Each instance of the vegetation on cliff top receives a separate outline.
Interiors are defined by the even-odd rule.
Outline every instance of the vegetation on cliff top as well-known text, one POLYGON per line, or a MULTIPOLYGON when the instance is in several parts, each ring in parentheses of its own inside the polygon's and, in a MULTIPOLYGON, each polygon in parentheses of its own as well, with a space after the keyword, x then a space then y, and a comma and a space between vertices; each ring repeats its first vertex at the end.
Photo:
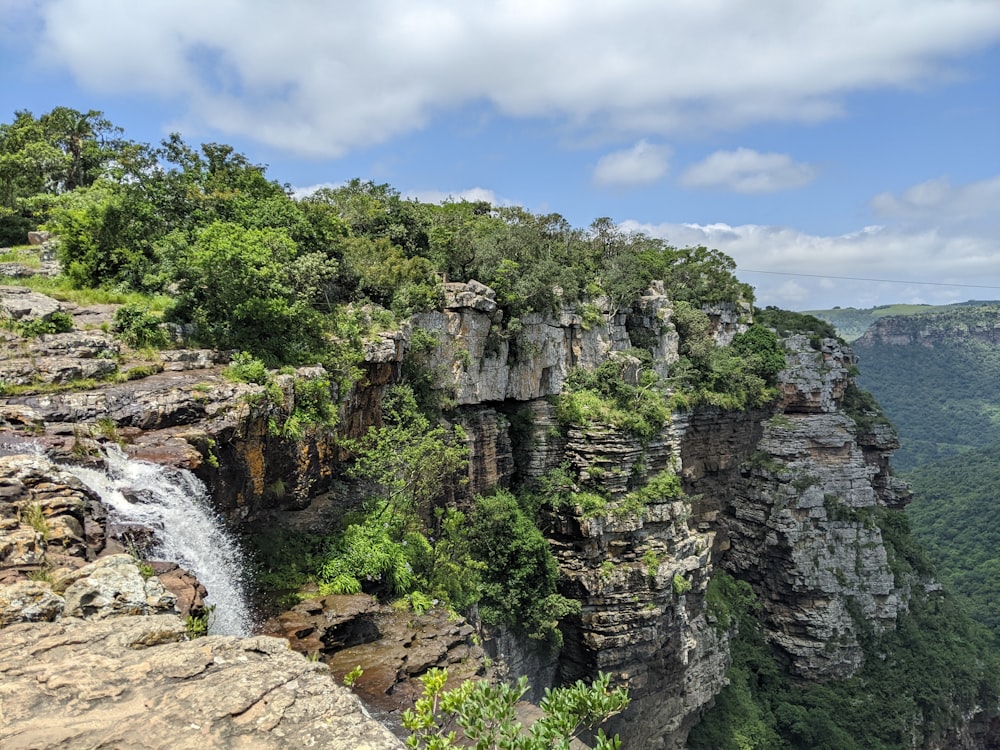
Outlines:
MULTIPOLYGON (((752 302, 752 289, 735 278, 733 259, 705 247, 675 248, 658 239, 622 231, 604 217, 584 229, 573 227, 559 214, 535 214, 522 208, 467 201, 434 205, 407 200, 389 186, 355 180, 299 199, 229 145, 210 143, 194 149, 175 134, 156 146, 131 142, 98 112, 81 113, 60 108, 38 118, 20 111, 12 124, 0 124, 0 240, 20 245, 28 229, 47 227, 59 237, 58 252, 67 279, 76 286, 146 294, 170 293, 172 299, 163 319, 193 326, 193 339, 204 346, 248 351, 270 365, 323 363, 336 354, 338 320, 348 314, 344 306, 377 305, 401 316, 440 305, 443 282, 474 279, 493 287, 504 315, 502 334, 516 340, 525 315, 577 304, 587 321, 595 298, 608 298, 613 308, 626 307, 655 279, 663 280, 668 296, 696 317, 702 306, 724 303, 745 306, 752 302)), ((686 355, 698 372, 711 371, 712 363, 686 355)))

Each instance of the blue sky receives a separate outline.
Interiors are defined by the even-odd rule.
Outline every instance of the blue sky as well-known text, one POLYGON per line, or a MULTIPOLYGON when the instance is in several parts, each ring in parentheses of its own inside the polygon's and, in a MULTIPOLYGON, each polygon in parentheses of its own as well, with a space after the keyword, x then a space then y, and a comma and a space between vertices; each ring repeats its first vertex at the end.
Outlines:
POLYGON ((466 196, 560 213, 578 227, 606 215, 627 228, 663 237, 675 245, 704 244, 734 256, 742 279, 756 286, 758 302, 795 309, 1000 298, 1000 0, 480 0, 370 0, 359 2, 240 0, 0 0, 0 121, 9 122, 17 109, 41 114, 58 105, 101 110, 135 140, 153 142, 176 130, 189 142, 224 141, 268 168, 270 177, 303 189, 358 177, 389 183, 404 194, 427 200, 466 196))

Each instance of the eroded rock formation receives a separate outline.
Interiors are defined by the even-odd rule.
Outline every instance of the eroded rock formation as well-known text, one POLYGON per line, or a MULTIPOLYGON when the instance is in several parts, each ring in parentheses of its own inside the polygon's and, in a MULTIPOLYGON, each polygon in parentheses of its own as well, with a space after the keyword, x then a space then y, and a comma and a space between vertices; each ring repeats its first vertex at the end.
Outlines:
MULTIPOLYGON (((299 512, 325 524, 351 492, 337 485, 345 458, 337 437, 357 436, 380 421, 379 400, 386 387, 399 378, 403 357, 419 336, 425 365, 456 404, 448 418, 464 427, 470 446, 469 482, 455 493, 459 500, 494 487, 532 483, 560 466, 579 482, 597 483, 611 500, 605 510, 556 509, 547 517, 547 532, 560 565, 563 593, 582 602, 582 614, 564 626, 565 645, 558 660, 540 658, 507 633, 490 647, 517 671, 529 671, 537 686, 554 679, 588 678, 603 670, 630 688, 633 704, 613 725, 631 748, 682 748, 689 730, 726 682, 729 634, 715 622, 704 601, 707 583, 720 567, 751 583, 762 603, 767 638, 783 652, 796 675, 813 680, 853 675, 861 659, 857 617, 878 629, 892 627, 909 594, 897 589, 876 519, 881 511, 906 504, 906 489, 888 471, 888 456, 897 445, 891 431, 879 425, 860 427, 842 408, 855 359, 837 341, 792 337, 787 342, 787 367, 780 377, 778 402, 762 410, 736 413, 707 408, 676 414, 654 435, 643 440, 611 426, 560 426, 548 398, 558 394, 573 367, 592 367, 639 344, 655 354, 654 367, 663 374, 678 355, 671 303, 655 285, 628 309, 615 310, 602 298, 558 314, 525 316, 516 335, 502 328, 493 290, 473 282, 447 285, 444 310, 415 316, 410 328, 382 335, 365 349, 365 379, 350 392, 342 395, 338 433, 318 431, 299 441, 280 436, 268 424, 294 410, 294 378, 323 378, 321 367, 276 377, 282 403, 265 400, 262 386, 227 381, 216 354, 201 352, 164 352, 153 375, 89 390, 7 398, 0 413, 10 428, 0 439, 16 449, 19 441, 34 440, 56 455, 86 454, 95 441, 123 438, 131 455, 194 469, 212 488, 217 506, 233 520, 273 522, 299 512), (686 495, 647 498, 641 512, 617 510, 629 492, 663 471, 680 475, 686 495)), ((372 694, 413 695, 411 679, 428 667, 478 660, 465 626, 438 622, 433 639, 411 622, 390 626, 384 613, 354 612, 351 641, 338 640, 340 602, 317 599, 279 617, 272 631, 292 636, 305 653, 321 653, 345 673, 369 656, 375 665, 367 679, 372 694), (371 657, 376 632, 402 643, 371 657)), ((96 553, 86 517, 72 509, 91 501, 83 492, 47 514, 54 529, 91 564, 96 553)), ((299 660, 269 699, 258 694, 237 713, 282 728, 297 702, 283 687, 304 679, 299 660)), ((725 343, 746 326, 746 312, 722 307, 709 311, 717 343, 725 343)), ((9 549, 26 571, 40 542, 19 523, 9 549)), ((54 619, 52 599, 28 586, 20 596, 33 619, 54 619)), ((230 721, 204 724, 212 737, 231 738, 230 721)), ((6 496, 22 497, 12 482, 6 496)))
POLYGON ((95 622, 70 619, 55 623, 22 623, 0 629, 0 744, 7 750, 110 747, 149 750, 316 747, 361 750, 393 750, 404 747, 389 731, 368 716, 355 695, 335 682, 327 668, 290 650, 286 641, 267 637, 243 638, 208 636, 188 641, 183 621, 172 615, 123 617, 95 622))

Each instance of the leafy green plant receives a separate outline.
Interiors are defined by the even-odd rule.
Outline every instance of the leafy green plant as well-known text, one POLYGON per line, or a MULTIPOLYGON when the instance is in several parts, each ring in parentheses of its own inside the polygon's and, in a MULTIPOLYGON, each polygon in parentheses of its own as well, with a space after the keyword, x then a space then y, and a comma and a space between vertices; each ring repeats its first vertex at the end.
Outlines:
MULTIPOLYGON (((473 746, 487 750, 568 750, 571 741, 585 729, 593 729, 628 706, 629 698, 625 688, 610 689, 610 676, 601 673, 590 686, 580 681, 571 686, 548 689, 539 706, 544 716, 526 728, 516 720, 515 705, 529 690, 527 678, 522 676, 514 685, 501 684, 493 685, 485 681, 468 681, 453 690, 445 690, 448 675, 446 670, 430 669, 421 679, 425 690, 413 708, 405 711, 402 717, 403 726, 411 733, 406 742, 408 748, 432 750, 473 746)), ((593 750, 617 750, 621 745, 617 736, 610 738, 599 728, 593 750)))
POLYGON ((363 581, 369 584, 376 590, 381 589, 399 595, 409 593, 413 583, 413 571, 402 544, 392 539, 388 528, 376 518, 367 518, 364 523, 349 525, 341 538, 334 546, 332 553, 320 569, 321 593, 356 593, 361 590, 363 581))
POLYGON ((21 507, 20 514, 21 522, 26 523, 47 541, 49 539, 50 529, 47 517, 42 506, 37 503, 31 503, 21 507))
POLYGON ((672 587, 674 594, 679 596, 685 594, 691 590, 692 586, 691 582, 679 573, 675 573, 672 579, 672 587))
POLYGON ((487 622, 508 624, 520 628, 531 637, 561 644, 561 634, 558 629, 558 620, 580 611, 580 602, 566 598, 557 593, 558 568, 547 541, 532 520, 521 508, 516 498, 507 491, 498 491, 493 495, 477 499, 468 531, 469 548, 473 556, 483 564, 481 596, 479 606, 481 616, 487 622))
POLYGON ((215 605, 207 605, 201 615, 188 615, 185 619, 185 627, 188 638, 193 639, 205 636, 208 634, 210 627, 215 615, 215 605))
POLYGON ((243 351, 235 354, 232 359, 230 364, 224 372, 225 376, 234 381, 267 385, 271 380, 271 375, 263 361, 248 352, 243 351))
POLYGON ((353 687, 357 680, 363 675, 364 671, 359 664, 352 669, 352 670, 345 674, 343 680, 343 684, 347 687, 353 687))
POLYGON ((633 365, 627 362, 611 359, 592 370, 576 369, 567 377, 564 390, 556 399, 556 416, 562 424, 586 426, 593 424, 604 424, 625 430, 646 441, 659 432, 670 416, 657 375, 650 370, 641 370, 638 385, 631 385, 623 380, 624 371, 633 365))
POLYGON ((146 347, 163 348, 169 344, 169 337, 162 325, 159 317, 151 313, 148 307, 132 303, 121 306, 115 313, 112 329, 115 333, 124 343, 133 348, 142 348, 146 347))
POLYGON ((13 330, 23 337, 28 338, 34 338, 44 335, 70 332, 73 328, 73 317, 68 313, 61 311, 55 311, 45 316, 26 320, 13 323, 13 330))

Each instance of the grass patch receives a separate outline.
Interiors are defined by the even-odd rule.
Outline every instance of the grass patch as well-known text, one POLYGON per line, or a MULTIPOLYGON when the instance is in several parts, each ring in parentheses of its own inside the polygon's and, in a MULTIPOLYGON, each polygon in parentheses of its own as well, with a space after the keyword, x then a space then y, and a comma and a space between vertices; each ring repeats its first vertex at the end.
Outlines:
POLYGON ((130 304, 140 306, 155 312, 163 312, 173 303, 172 298, 166 295, 149 295, 136 292, 126 292, 97 288, 74 288, 69 280, 63 276, 55 277, 34 276, 24 278, 0 277, 0 284, 27 288, 58 300, 72 302, 78 304, 130 304))

